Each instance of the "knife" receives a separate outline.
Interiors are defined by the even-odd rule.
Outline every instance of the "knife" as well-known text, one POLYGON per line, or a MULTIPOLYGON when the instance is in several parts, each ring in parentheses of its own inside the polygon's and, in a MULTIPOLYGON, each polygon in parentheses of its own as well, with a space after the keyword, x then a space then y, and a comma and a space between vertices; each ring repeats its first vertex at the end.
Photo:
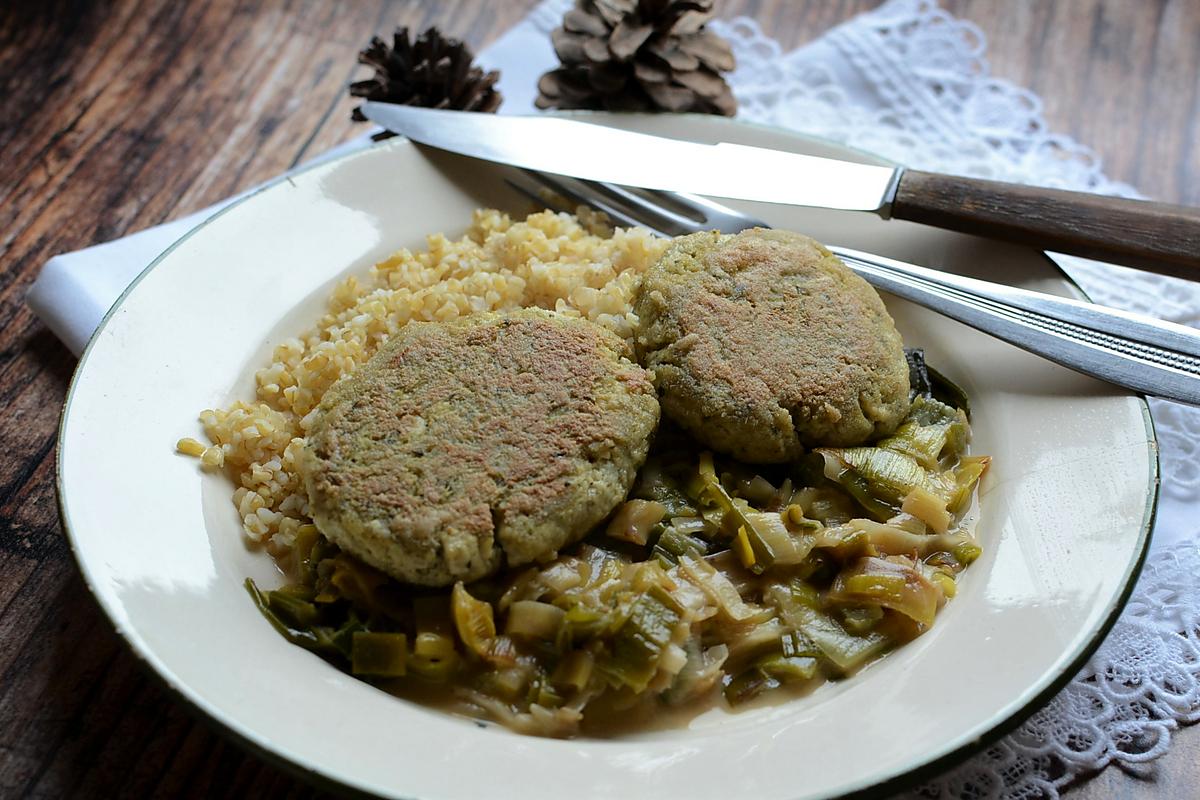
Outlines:
POLYGON ((366 118, 419 144, 497 163, 578 178, 644 188, 777 203, 874 212, 885 218, 902 219, 1194 280, 1200 279, 1200 209, 1166 204, 940 174, 896 167, 867 165, 731 143, 704 144, 627 131, 553 115, 515 116, 427 109, 368 101, 361 107, 366 118))

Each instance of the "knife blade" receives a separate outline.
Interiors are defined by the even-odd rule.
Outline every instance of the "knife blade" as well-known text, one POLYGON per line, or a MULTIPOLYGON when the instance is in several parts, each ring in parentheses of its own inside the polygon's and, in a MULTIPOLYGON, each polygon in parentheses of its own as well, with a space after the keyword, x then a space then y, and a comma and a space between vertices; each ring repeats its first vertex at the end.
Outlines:
POLYGON ((552 115, 514 116, 439 110, 367 101, 361 108, 367 118, 420 144, 502 164, 554 174, 637 187, 737 199, 861 211, 1029 245, 1050 251, 1098 259, 1192 280, 1200 279, 1200 209, 1159 203, 932 173, 898 167, 869 165, 725 142, 706 144, 639 133, 552 115))
POLYGON ((711 145, 632 132, 548 115, 529 117, 433 110, 368 101, 361 109, 369 120, 419 143, 492 162, 573 177, 660 190, 689 192, 728 198, 854 210, 886 212, 901 169, 868 165, 723 142, 711 145))

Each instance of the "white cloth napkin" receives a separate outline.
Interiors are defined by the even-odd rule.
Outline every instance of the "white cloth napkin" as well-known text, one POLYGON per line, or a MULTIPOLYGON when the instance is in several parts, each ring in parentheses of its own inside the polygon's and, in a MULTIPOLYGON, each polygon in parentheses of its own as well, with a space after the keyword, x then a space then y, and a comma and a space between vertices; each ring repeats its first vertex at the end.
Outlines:
MULTIPOLYGON (((787 54, 751 20, 716 21, 712 27, 732 42, 739 66, 730 78, 743 118, 818 135, 878 153, 915 168, 1133 196, 1134 188, 1107 180, 1094 152, 1048 129, 1038 98, 1026 90, 990 76, 982 31, 945 13, 931 0, 891 0, 787 54)), ((1072 780, 1114 762, 1130 766, 1156 757, 1168 748, 1172 729, 1200 719, 1200 561, 1196 519, 1200 519, 1200 410, 1152 400, 1162 467, 1162 493, 1151 556, 1128 608, 1094 658, 1059 695, 1014 733, 923 788, 924 797, 1053 797, 1072 780)), ((71 350, 79 354, 104 314, 133 279, 171 243, 236 197, 190 216, 115 241, 50 259, 29 294, 30 305, 71 350)), ((1066 257, 1061 261, 1095 301, 1200 326, 1200 285, 1066 257)), ((555 64, 549 37, 571 0, 547 0, 479 55, 484 66, 500 69, 505 113, 531 113, 538 75, 555 64)), ((369 143, 366 135, 321 156, 326 159, 369 143)))

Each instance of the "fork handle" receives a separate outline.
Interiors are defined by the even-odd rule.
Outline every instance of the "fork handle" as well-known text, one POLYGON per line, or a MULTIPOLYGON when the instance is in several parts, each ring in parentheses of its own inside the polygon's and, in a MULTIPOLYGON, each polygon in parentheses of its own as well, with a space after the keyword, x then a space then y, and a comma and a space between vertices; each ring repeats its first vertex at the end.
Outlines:
POLYGON ((1041 249, 1097 259, 1176 277, 1200 281, 1200 209, 1159 203, 938 174, 907 169, 900 175, 891 209, 892 217, 987 237, 1033 245, 1041 249))

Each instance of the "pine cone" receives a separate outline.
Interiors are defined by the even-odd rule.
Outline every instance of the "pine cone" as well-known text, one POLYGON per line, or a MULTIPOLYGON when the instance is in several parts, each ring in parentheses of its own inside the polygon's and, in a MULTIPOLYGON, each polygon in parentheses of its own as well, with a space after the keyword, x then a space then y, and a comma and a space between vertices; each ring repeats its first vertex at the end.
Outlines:
MULTIPOLYGON (((381 38, 374 37, 367 48, 359 53, 358 61, 374 68, 375 77, 350 84, 350 95, 376 101, 432 108, 487 112, 494 112, 502 103, 502 95, 493 87, 499 78, 499 71, 484 72, 472 63, 474 54, 461 42, 452 38, 444 38, 436 28, 431 28, 419 35, 414 43, 410 43, 408 27, 396 29, 390 48, 381 38)), ((359 106, 351 113, 354 121, 365 121, 359 106)))
POLYGON ((576 0, 575 8, 566 13, 561 26, 550 37, 562 66, 544 74, 538 82, 539 96, 536 101, 538 108, 690 111, 733 116, 737 103, 720 73, 734 69, 735 61, 728 43, 704 27, 713 15, 713 0, 576 0))

